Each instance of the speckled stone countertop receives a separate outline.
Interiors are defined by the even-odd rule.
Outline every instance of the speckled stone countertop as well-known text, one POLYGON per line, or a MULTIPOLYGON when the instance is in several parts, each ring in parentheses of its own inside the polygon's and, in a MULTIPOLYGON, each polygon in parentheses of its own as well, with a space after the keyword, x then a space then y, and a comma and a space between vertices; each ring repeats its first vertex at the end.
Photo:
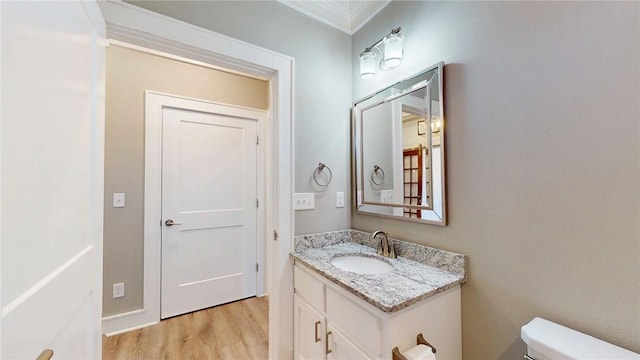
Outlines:
POLYGON ((290 256, 331 281, 384 312, 391 313, 405 308, 466 281, 466 276, 453 273, 431 266, 401 257, 391 259, 377 255, 374 248, 351 242, 347 242, 318 248, 309 248, 293 252, 290 256), (360 255, 377 258, 390 264, 393 268, 389 273, 381 274, 359 274, 343 270, 331 264, 331 258, 350 255, 360 255))

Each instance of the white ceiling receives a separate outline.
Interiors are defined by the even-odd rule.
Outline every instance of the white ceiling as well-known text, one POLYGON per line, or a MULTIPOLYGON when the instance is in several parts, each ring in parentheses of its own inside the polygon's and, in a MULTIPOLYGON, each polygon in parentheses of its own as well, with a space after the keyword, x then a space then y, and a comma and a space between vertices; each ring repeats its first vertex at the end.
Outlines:
POLYGON ((365 24, 387 5, 392 0, 277 0, 278 2, 306 15, 329 25, 350 35, 354 33, 365 24))

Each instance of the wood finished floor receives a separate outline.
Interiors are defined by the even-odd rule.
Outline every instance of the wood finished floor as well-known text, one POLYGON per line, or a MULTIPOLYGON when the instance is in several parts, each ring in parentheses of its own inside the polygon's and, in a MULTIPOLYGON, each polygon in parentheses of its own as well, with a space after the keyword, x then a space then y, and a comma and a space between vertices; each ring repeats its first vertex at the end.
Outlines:
POLYGON ((103 337, 103 360, 119 360, 142 359, 148 360, 166 359, 268 359, 268 297, 261 298, 252 298, 207 309, 161 321, 160 323, 149 327, 109 337, 103 337))

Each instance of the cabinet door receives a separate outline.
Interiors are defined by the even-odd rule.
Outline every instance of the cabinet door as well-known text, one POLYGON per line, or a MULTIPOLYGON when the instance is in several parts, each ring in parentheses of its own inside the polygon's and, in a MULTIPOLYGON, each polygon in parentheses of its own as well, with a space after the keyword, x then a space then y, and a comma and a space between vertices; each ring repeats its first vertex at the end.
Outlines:
POLYGON ((325 359, 325 318, 298 295, 294 295, 294 358, 298 360, 308 359, 319 360, 325 359))
POLYGON ((380 318, 368 311, 362 304, 358 304, 354 302, 355 298, 351 295, 343 295, 331 288, 328 288, 326 298, 326 317, 331 324, 336 328, 340 329, 341 334, 348 338, 351 342, 361 349, 371 357, 376 358, 382 356, 382 324, 380 318))
POLYGON ((327 360, 352 360, 371 359, 362 351, 337 330, 331 323, 327 325, 328 330, 326 338, 329 344, 328 349, 330 351, 327 356, 327 360))

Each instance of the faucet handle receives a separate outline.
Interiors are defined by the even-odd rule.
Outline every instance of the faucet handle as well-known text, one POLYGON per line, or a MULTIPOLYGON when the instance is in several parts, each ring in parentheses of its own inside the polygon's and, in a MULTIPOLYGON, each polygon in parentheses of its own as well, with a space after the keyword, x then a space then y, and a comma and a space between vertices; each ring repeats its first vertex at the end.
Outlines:
POLYGON ((395 250, 395 243, 390 240, 389 241, 389 257, 394 259, 398 257, 397 256, 395 250))

